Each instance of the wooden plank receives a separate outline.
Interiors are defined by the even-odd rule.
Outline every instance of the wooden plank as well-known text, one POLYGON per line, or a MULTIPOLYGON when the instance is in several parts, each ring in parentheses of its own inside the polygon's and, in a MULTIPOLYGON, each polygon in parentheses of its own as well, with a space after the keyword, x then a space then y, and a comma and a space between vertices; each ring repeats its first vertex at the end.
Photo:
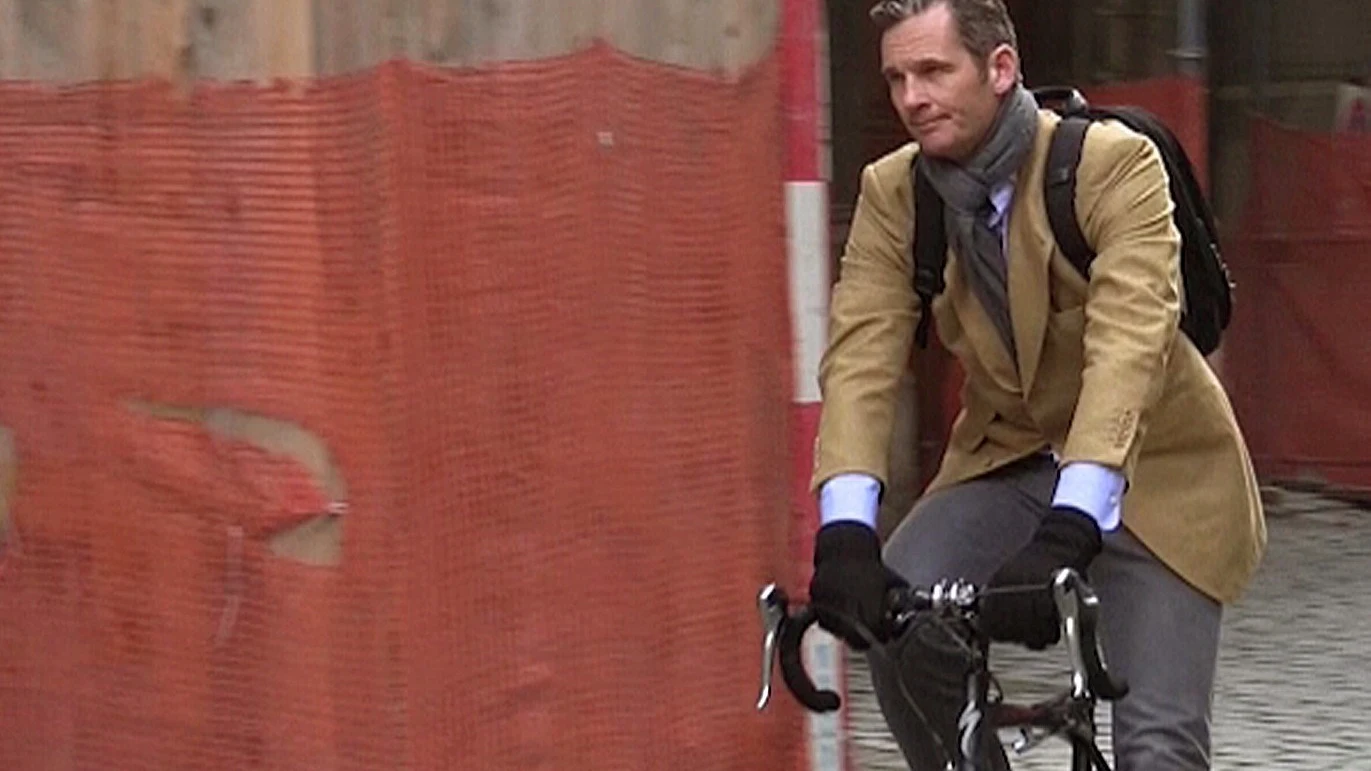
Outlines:
POLYGON ((540 15, 541 24, 538 53, 542 57, 562 56, 589 48, 602 34, 602 3, 597 0, 566 0, 561 4, 545 10, 540 15))
POLYGON ((462 57, 467 64, 533 59, 542 56, 545 21, 545 13, 537 0, 501 0, 497 2, 487 2, 483 0, 466 0, 458 22, 464 26, 459 37, 464 43, 462 57))
POLYGON ((190 48, 190 31, 189 16, 191 8, 190 0, 126 0, 123 4, 126 8, 131 7, 124 22, 133 26, 136 43, 131 47, 135 58, 126 75, 133 77, 148 76, 166 78, 176 82, 186 81, 187 75, 186 67, 190 48))
POLYGON ((127 0, 109 0, 86 6, 83 10, 92 17, 90 25, 78 20, 76 31, 90 70, 81 79, 89 78, 105 80, 126 78, 132 65, 129 41, 130 24, 136 24, 136 14, 128 14, 127 0))
POLYGON ((737 53, 736 46, 742 35, 742 9, 740 0, 690 0, 686 6, 686 22, 683 39, 679 43, 689 52, 683 61, 686 66, 716 72, 727 70, 730 47, 734 48, 733 54, 737 53))
POLYGON ((717 0, 667 0, 654 9, 649 6, 643 5, 645 13, 639 18, 643 25, 640 41, 644 47, 635 53, 644 57, 675 65, 703 69, 713 69, 719 59, 719 35, 722 27, 717 0))
MULTIPOLYGON (((772 51, 779 35, 781 16, 781 0, 722 0, 723 6, 716 12, 721 24, 716 35, 720 42, 715 67, 731 76, 749 68, 772 51)), ((862 3, 862 17, 865 24, 865 9, 870 4, 862 3)))
POLYGON ((602 27, 604 37, 616 46, 632 55, 670 64, 713 71, 737 72, 751 64, 771 48, 779 21, 779 0, 630 0, 615 0, 609 5, 602 27))
POLYGON ((459 0, 423 0, 418 13, 420 20, 420 32, 416 47, 418 60, 446 65, 462 63, 460 21, 462 17, 462 10, 459 0))
POLYGON ((384 38, 382 42, 381 55, 384 59, 403 58, 415 61, 424 60, 424 21, 428 3, 424 0, 385 0, 383 7, 383 26, 384 38))
POLYGON ((0 0, 0 78, 10 79, 19 77, 18 52, 18 34, 19 28, 17 0, 0 0))
POLYGON ((569 53, 586 49, 593 45, 597 40, 604 38, 604 3, 600 0, 568 0, 557 7, 560 15, 554 19, 555 28, 563 32, 563 37, 556 49, 556 53, 569 53))
POLYGON ((584 49, 599 37, 635 56, 697 68, 734 70, 748 65, 771 48, 779 21, 779 0, 560 0, 554 3, 544 0, 316 0, 316 72, 330 74, 368 67, 393 56, 450 66, 466 66, 503 61, 541 59, 584 49))
POLYGON ((312 0, 189 0, 187 14, 189 48, 186 57, 188 74, 193 77, 220 80, 263 80, 275 77, 294 77, 312 74, 314 69, 312 0))
MULTIPOLYGON (((724 6, 720 12, 722 27, 720 34, 721 41, 719 66, 725 73, 736 74, 749 68, 772 50, 779 32, 780 12, 780 0, 724 0, 724 6)), ((863 15, 867 4, 862 4, 863 15)))
POLYGON ((304 77, 314 74, 314 49, 313 0, 254 0, 250 7, 255 11, 256 35, 260 42, 258 66, 260 73, 274 77, 304 77))
POLYGON ((105 80, 121 80, 148 76, 178 80, 184 79, 184 60, 188 44, 187 16, 188 10, 187 0, 99 0, 91 9, 92 25, 87 28, 87 48, 92 59, 93 77, 105 80))
POLYGON ((601 23, 600 36, 614 46, 631 54, 640 56, 653 47, 650 41, 644 39, 647 26, 646 17, 646 5, 636 0, 609 0, 601 23))
POLYGON ((467 16, 464 0, 318 0, 315 10, 317 45, 316 71, 322 74, 336 74, 367 68, 391 59, 400 58, 416 61, 434 61, 445 64, 465 64, 472 60, 477 28, 464 24, 467 16))
POLYGON ((418 58, 431 63, 453 66, 466 66, 501 61, 537 59, 563 55, 589 46, 600 33, 604 6, 619 3, 623 0, 560 0, 556 4, 542 0, 422 0, 420 44, 414 49, 418 58))
POLYGON ((12 36, 13 77, 49 81, 89 80, 95 73, 94 62, 89 45, 95 27, 92 0, 14 0, 12 36))
POLYGON ((188 43, 186 24, 188 0, 0 0, 0 72, 6 78, 27 78, 64 82, 98 79, 129 79, 148 75, 174 78, 179 76, 188 43))
POLYGON ((261 74, 256 66, 257 58, 256 23, 249 4, 232 0, 193 0, 189 8, 188 29, 189 48, 187 60, 188 75, 195 79, 237 80, 254 78, 261 74))
POLYGON ((315 70, 322 76, 368 68, 383 58, 386 33, 383 24, 385 5, 380 0, 322 0, 316 4, 314 12, 315 33, 318 43, 315 62, 315 70))
POLYGON ((736 72, 770 49, 779 15, 779 0, 511 0, 0 0, 0 76, 63 81, 159 77, 181 82, 202 78, 221 80, 258 80, 356 71, 395 57, 447 65, 464 65, 562 56, 603 39, 632 55, 683 66, 736 72))
POLYGON ((482 52, 484 61, 524 60, 541 58, 561 52, 556 39, 560 36, 550 23, 551 16, 542 0, 505 0, 501 3, 488 3, 483 6, 488 15, 483 34, 478 37, 488 42, 488 47, 482 52))

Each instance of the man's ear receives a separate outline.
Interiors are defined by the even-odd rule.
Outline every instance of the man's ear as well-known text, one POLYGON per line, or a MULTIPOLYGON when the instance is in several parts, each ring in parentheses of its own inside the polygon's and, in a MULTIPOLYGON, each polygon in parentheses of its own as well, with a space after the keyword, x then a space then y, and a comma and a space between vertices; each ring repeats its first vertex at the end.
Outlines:
POLYGON ((988 63, 988 76, 995 94, 1002 97, 1020 82, 1020 63, 1018 52, 1011 46, 1007 44, 1002 44, 991 52, 988 63))

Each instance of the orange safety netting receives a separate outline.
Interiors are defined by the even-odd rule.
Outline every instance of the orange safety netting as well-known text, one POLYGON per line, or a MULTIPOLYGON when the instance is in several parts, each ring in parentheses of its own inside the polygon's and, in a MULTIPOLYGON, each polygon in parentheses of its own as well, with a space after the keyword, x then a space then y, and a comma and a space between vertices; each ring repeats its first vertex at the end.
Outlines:
POLYGON ((1371 490, 1371 381, 1371 305, 1366 296, 1371 286, 1371 137, 1297 131, 1254 119, 1250 145, 1251 173, 1248 198, 1240 225, 1229 230, 1229 257, 1237 285, 1233 328, 1224 345, 1224 371, 1259 470, 1268 476, 1287 478, 1313 476, 1336 485, 1371 490))
POLYGON ((756 769, 781 767, 799 743, 799 715, 782 693, 768 715, 754 713, 760 652, 756 589, 789 571, 787 411, 790 377, 776 67, 767 61, 736 83, 634 60, 602 48, 560 59, 477 71, 435 70, 397 62, 324 82, 205 87, 185 97, 151 83, 53 88, 0 85, 0 424, 11 430, 20 461, 0 582, 0 769, 87 769, 756 769), (226 408, 289 423, 321 441, 346 484, 342 501, 300 465, 196 421, 202 408, 226 408), (331 509, 342 525, 341 560, 313 562, 273 552, 269 539, 331 509))

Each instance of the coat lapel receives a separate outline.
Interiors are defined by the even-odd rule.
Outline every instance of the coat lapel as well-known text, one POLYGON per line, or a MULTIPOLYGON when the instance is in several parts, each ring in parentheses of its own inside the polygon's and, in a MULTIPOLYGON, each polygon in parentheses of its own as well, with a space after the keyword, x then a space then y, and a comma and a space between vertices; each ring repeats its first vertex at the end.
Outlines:
POLYGON ((1013 362, 995 326, 966 280, 957 255, 952 249, 945 271, 946 295, 959 320, 966 338, 975 352, 982 366, 999 388, 1009 393, 1019 393, 1019 387, 1013 362))
POLYGON ((1058 120, 1050 113, 1040 111, 1039 126, 1034 147, 1017 176, 1008 226, 1008 275, 1010 312, 1018 359, 1017 371, 994 326, 965 279, 954 250, 945 273, 947 295, 981 363, 999 387, 1010 393, 1028 393, 1036 376, 1042 352, 1050 308, 1050 262, 1055 245, 1046 214, 1042 191, 1044 169, 1052 132, 1058 120))
POLYGON ((1050 262, 1055 246, 1048 219, 1042 190, 1045 164, 1056 120, 1049 113, 1040 113, 1040 122, 1033 151, 1018 174, 1008 228, 1008 276, 1010 312, 1019 365, 1018 374, 1023 393, 1030 394, 1042 353, 1050 307, 1050 262))

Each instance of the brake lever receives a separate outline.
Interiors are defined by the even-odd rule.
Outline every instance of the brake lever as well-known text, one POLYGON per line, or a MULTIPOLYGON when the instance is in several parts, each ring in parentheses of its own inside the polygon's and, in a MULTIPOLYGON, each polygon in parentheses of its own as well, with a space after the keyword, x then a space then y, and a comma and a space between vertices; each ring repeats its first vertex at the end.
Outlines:
POLYGON ((800 605, 792 616, 787 610, 788 598, 782 589, 770 583, 758 595, 758 605, 763 625, 763 664, 761 688, 757 705, 758 712, 763 710, 770 700, 772 692, 772 670, 774 664, 779 664, 784 682, 798 701, 808 710, 819 713, 832 712, 841 706, 841 698, 835 691, 818 688, 805 670, 801 645, 805 632, 818 621, 812 606, 800 605))
POLYGON ((1109 701, 1115 701, 1127 695, 1129 689, 1126 681, 1115 677, 1108 671, 1098 634, 1099 601, 1097 596, 1076 571, 1064 567, 1055 573, 1052 583, 1053 597, 1060 616, 1063 636, 1067 643, 1072 672, 1072 697, 1076 699, 1100 698, 1109 701))
POLYGON ((776 661, 781 628, 786 618, 786 609, 788 599, 783 589, 774 583, 764 586, 759 593, 757 602, 763 628, 762 660, 760 693, 756 706, 757 711, 763 711, 770 700, 772 692, 772 674, 776 661))

